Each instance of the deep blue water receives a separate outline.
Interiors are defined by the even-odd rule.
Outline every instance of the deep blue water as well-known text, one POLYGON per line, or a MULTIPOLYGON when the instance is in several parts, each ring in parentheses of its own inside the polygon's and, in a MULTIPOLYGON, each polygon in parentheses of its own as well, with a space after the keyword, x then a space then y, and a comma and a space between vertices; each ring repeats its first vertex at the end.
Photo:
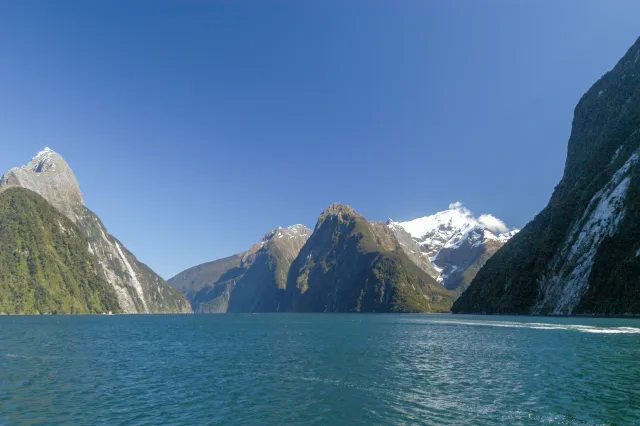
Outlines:
POLYGON ((0 317, 0 424, 275 424, 335 424, 532 425, 640 424, 640 319, 581 319, 423 315, 281 315, 0 317))

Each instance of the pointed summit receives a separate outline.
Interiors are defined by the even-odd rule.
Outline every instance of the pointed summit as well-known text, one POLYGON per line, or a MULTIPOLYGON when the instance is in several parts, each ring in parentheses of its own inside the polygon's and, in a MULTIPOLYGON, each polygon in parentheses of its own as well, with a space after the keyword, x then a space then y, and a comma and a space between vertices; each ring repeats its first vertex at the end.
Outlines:
POLYGON ((0 179, 0 187, 19 186, 36 192, 73 221, 77 223, 77 207, 85 205, 83 199, 78 182, 72 170, 68 164, 61 156, 47 146, 35 156, 27 165, 12 169, 3 175, 0 179))
POLYGON ((426 271, 440 281, 446 288, 455 289, 460 285, 467 285, 481 266, 518 231, 509 229, 502 220, 490 214, 483 214, 477 217, 461 202, 458 201, 450 204, 447 210, 405 222, 388 221, 387 225, 392 229, 407 254, 418 264, 414 257, 416 249, 436 267, 426 271))
POLYGON ((347 205, 339 203, 333 203, 321 213, 316 226, 316 229, 327 220, 331 218, 337 218, 339 223, 343 223, 358 218, 362 216, 356 212, 353 208, 347 205))
POLYGON ((454 295, 448 292, 405 254, 393 232, 383 222, 369 222, 352 208, 343 204, 335 203, 324 210, 313 233, 291 265, 287 279, 286 291, 281 294, 280 310, 292 312, 431 312, 446 311, 454 295))
POLYGON ((39 194, 60 211, 74 221, 77 221, 77 205, 84 205, 83 199, 78 182, 71 168, 63 158, 49 147, 44 147, 27 165, 12 169, 0 178, 0 187, 9 186, 19 186, 35 192, 39 194))
POLYGON ((44 148, 44 149, 39 152, 36 156, 37 157, 43 154, 54 153, 55 153, 51 148, 47 147, 44 148))
POLYGON ((326 216, 329 215, 336 215, 341 213, 345 213, 351 215, 357 215, 356 211, 351 207, 345 204, 335 202, 337 203, 332 204, 324 210, 322 214, 326 216))
POLYGON ((266 243, 274 239, 280 239, 284 238, 291 239, 300 237, 307 238, 312 234, 312 230, 303 225, 298 224, 287 227, 283 227, 279 226, 265 234, 260 240, 257 244, 261 247, 266 243))

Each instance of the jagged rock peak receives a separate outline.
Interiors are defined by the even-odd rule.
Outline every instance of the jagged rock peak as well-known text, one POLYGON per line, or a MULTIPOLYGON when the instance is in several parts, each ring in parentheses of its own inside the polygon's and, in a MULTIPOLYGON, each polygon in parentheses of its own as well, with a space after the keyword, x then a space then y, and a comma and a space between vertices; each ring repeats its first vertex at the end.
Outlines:
POLYGON ((28 170, 37 173, 43 173, 49 171, 55 171, 57 162, 66 164, 65 160, 57 153, 48 147, 46 147, 35 155, 28 164, 20 167, 14 167, 9 171, 22 170, 28 170))
POLYGON ((361 217, 353 208, 347 205, 339 203, 333 203, 327 208, 323 211, 319 218, 318 225, 324 223, 328 218, 333 217, 337 217, 341 221, 348 221, 356 218, 361 217))
POLYGON ((262 243, 267 242, 270 240, 275 238, 280 239, 285 237, 289 239, 298 238, 307 238, 312 235, 312 230, 305 226, 300 224, 296 224, 288 227, 278 227, 266 234, 261 240, 262 243))
POLYGON ((466 284, 489 257, 519 231, 515 229, 510 230, 503 221, 490 214, 483 214, 477 217, 461 202, 453 202, 447 210, 406 222, 387 221, 387 226, 394 232, 406 254, 425 271, 438 280, 447 288, 454 289, 461 284, 464 277, 466 284), (415 253, 416 249, 423 254, 427 262, 415 253))
POLYGON ((40 195, 62 212, 76 222, 74 212, 76 205, 85 205, 76 176, 66 161, 57 153, 50 148, 46 147, 35 156, 27 165, 11 169, 0 178, 0 187, 17 186, 32 190, 40 195))
POLYGON ((477 217, 461 202, 456 202, 449 205, 449 209, 431 215, 404 222, 396 222, 390 219, 386 222, 391 228, 401 227, 423 245, 433 245, 434 247, 432 255, 448 241, 460 233, 467 233, 474 228, 480 227, 489 231, 486 235, 491 239, 499 239, 505 242, 519 230, 508 228, 503 221, 490 214, 483 214, 477 217))

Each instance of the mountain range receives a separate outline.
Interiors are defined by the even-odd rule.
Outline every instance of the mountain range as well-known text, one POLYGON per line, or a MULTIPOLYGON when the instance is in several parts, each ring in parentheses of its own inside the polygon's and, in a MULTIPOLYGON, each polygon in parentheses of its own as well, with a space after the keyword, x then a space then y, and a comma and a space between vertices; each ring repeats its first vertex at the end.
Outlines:
POLYGON ((290 266, 312 233, 310 229, 302 225, 296 225, 284 228, 279 227, 268 233, 247 251, 222 259, 188 269, 168 281, 173 287, 186 294, 195 312, 202 313, 246 312, 274 312, 279 310, 279 293, 285 290, 290 266))
POLYGON ((447 312, 465 282, 466 274, 472 274, 501 244, 507 233, 494 234, 480 218, 476 218, 460 204, 452 205, 449 210, 408 222, 369 222, 348 205, 335 204, 323 211, 314 230, 301 225, 277 228, 269 232, 245 252, 188 269, 167 282, 142 263, 117 239, 109 234, 101 220, 86 206, 76 177, 68 163, 55 151, 45 147, 27 165, 9 170, 0 179, 0 204, 4 205, 6 215, 0 223, 4 267, 0 272, 0 313, 95 313, 99 312, 144 313, 188 313, 308 311, 355 312, 447 312))
POLYGON ((166 282, 126 249, 85 205, 76 176, 61 155, 46 147, 26 165, 9 170, 0 179, 0 313, 155 313, 354 312, 442 312, 494 314, 623 315, 640 313, 640 78, 640 38, 617 64, 590 88, 576 105, 563 176, 545 209, 520 231, 507 227, 503 221, 487 213, 476 217, 462 203, 452 203, 447 210, 408 221, 371 222, 350 207, 336 202, 321 212, 313 230, 301 225, 274 228, 244 252, 185 270, 166 282))
POLYGON ((448 210, 408 222, 369 222, 351 207, 336 202, 321 213, 314 230, 298 225, 287 228, 276 228, 245 252, 188 269, 168 281, 172 286, 185 294, 197 313, 302 311, 307 312, 446 312, 455 298, 466 287, 482 264, 518 230, 509 230, 502 221, 489 215, 475 216, 460 203, 453 203, 448 210))

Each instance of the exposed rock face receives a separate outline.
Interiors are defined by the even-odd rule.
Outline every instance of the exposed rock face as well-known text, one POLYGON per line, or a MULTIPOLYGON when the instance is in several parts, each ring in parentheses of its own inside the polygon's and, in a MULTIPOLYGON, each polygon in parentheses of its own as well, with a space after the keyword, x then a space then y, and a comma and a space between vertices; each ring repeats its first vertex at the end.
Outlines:
POLYGON ((286 286, 287 275, 291 264, 311 234, 311 230, 303 225, 296 225, 286 228, 277 228, 267 234, 246 252, 188 269, 170 280, 170 284, 186 294, 195 311, 199 313, 217 313, 234 312, 238 313, 275 312, 279 309, 279 299, 286 286))
POLYGON ((392 231, 384 223, 371 223, 348 206, 334 203, 321 214, 314 231, 291 266, 287 282, 287 290, 282 299, 281 310, 297 312, 434 312, 447 311, 454 297, 408 258, 392 231))
POLYGON ((48 147, 39 153, 25 166, 12 169, 0 178, 0 187, 15 186, 28 189, 39 194, 60 211, 72 220, 78 223, 78 205, 83 207, 84 203, 76 177, 71 169, 63 158, 48 147))
POLYGON ((422 251, 422 248, 414 238, 401 226, 389 222, 388 225, 395 235, 399 243, 409 258, 413 262, 430 276, 439 281, 441 280, 442 269, 437 268, 427 254, 422 251))
POLYGON ((467 288, 482 265, 519 230, 511 230, 500 220, 490 215, 482 215, 476 218, 471 212, 460 203, 452 203, 448 210, 406 222, 396 222, 389 220, 387 224, 397 237, 406 253, 418 266, 444 285, 448 289, 460 292, 467 288), (420 255, 415 249, 420 249, 420 255))
POLYGON ((445 287, 460 292, 466 290, 480 269, 504 244, 502 240, 490 231, 480 226, 473 226, 466 229, 451 240, 439 251, 433 260, 434 264, 438 265, 442 268, 440 277, 445 287))
POLYGON ((467 290, 454 305, 454 312, 562 314, 640 314, 640 175, 639 157, 640 137, 640 38, 611 71, 603 76, 581 99, 575 110, 564 174, 547 207, 485 265, 467 290))
POLYGON ((191 308, 183 295, 172 288, 161 278, 145 265, 139 262, 119 241, 109 234, 99 218, 85 206, 75 175, 65 160, 51 149, 47 148, 42 151, 26 166, 10 170, 0 180, 0 188, 21 187, 29 189, 40 195, 62 213, 75 223, 86 236, 90 253, 95 256, 100 271, 106 281, 113 287, 122 311, 126 313, 182 313, 191 312, 191 308))
POLYGON ((87 239, 76 225, 37 194, 27 189, 16 187, 0 192, 0 313, 12 314, 79 313, 94 313, 119 312, 120 308, 114 291, 99 272, 94 257, 89 253, 87 239))

